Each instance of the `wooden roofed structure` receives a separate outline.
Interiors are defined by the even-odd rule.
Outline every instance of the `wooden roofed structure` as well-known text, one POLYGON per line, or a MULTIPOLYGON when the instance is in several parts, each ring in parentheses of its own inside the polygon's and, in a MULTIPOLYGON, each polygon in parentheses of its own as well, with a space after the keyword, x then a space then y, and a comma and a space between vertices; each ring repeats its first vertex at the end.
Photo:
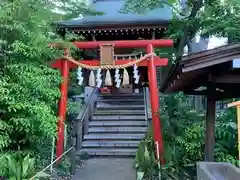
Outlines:
POLYGON ((205 95, 207 98, 206 128, 205 149, 205 161, 214 161, 214 156, 213 152, 215 143, 214 140, 215 123, 216 107, 216 101, 231 98, 240 97, 240 65, 240 44, 230 44, 224 46, 213 49, 191 54, 182 57, 182 58, 179 62, 172 66, 163 80, 160 91, 164 93, 171 93, 181 91, 188 95, 205 95))
POLYGON ((161 89, 162 92, 173 92, 182 91, 188 95, 207 95, 207 87, 210 84, 214 85, 215 89, 214 98, 216 100, 220 100, 230 98, 238 97, 240 94, 240 87, 235 85, 240 83, 240 69, 233 66, 233 60, 240 59, 240 44, 230 44, 210 50, 200 52, 183 56, 182 60, 172 67, 169 72, 167 77, 162 84, 161 89))
POLYGON ((126 0, 90 0, 89 7, 93 9, 102 14, 97 16, 89 15, 85 15, 84 17, 56 23, 57 32, 63 36, 68 31, 73 32, 86 38, 86 40, 95 40, 99 41, 114 40, 135 40, 139 38, 148 39, 152 39, 153 35, 157 39, 162 38, 164 32, 168 27, 170 20, 172 16, 172 9, 169 7, 156 8, 148 11, 142 15, 134 13, 121 13, 121 10, 124 6, 126 0))

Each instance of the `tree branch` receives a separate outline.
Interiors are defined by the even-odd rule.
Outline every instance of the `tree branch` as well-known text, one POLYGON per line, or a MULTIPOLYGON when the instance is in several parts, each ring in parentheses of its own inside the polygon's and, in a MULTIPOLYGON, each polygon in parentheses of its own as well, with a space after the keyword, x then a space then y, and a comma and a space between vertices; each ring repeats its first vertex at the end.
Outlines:
MULTIPOLYGON (((177 55, 176 53, 177 60, 179 60, 183 53, 184 49, 184 48, 189 40, 189 35, 190 33, 195 36, 198 30, 198 28, 192 28, 190 24, 188 23, 187 22, 183 30, 183 35, 179 41, 177 42, 179 42, 177 46, 177 55)), ((187 19, 189 20, 187 21, 194 19, 199 11, 203 5, 203 0, 196 0, 194 4, 193 5, 192 11, 191 12, 187 19)))

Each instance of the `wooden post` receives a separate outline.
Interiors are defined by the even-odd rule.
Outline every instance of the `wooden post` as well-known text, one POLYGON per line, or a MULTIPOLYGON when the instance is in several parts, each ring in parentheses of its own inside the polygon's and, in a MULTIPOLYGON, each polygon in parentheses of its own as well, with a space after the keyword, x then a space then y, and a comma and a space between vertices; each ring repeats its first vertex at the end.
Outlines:
POLYGON ((73 148, 70 152, 70 157, 71 155, 70 159, 71 157, 71 162, 70 171, 72 175, 75 175, 76 171, 76 149, 74 146, 73 148))
MULTIPOLYGON (((159 107, 160 109, 159 102, 159 95, 157 83, 156 70, 156 68, 153 57, 152 59, 149 59, 148 69, 149 87, 150 91, 150 95, 152 114, 152 119, 153 133, 155 144, 156 156, 159 161, 159 157, 162 165, 163 163, 164 165, 164 154, 163 150, 164 150, 162 133, 161 126, 160 116, 159 107)), ((148 44, 146 48, 146 53, 152 53, 154 52, 152 44, 148 44)))
POLYGON ((72 132, 70 133, 71 141, 70 139, 71 143, 70 143, 72 148, 73 145, 73 147, 70 151, 70 156, 71 162, 70 171, 72 175, 75 175, 76 171, 76 145, 77 137, 76 139, 77 127, 75 122, 73 125, 72 132))
POLYGON ((238 165, 240 168, 240 101, 235 101, 237 102, 230 103, 229 102, 228 107, 234 107, 234 105, 237 109, 237 124, 238 138, 238 165))
POLYGON ((205 150, 204 154, 205 158, 204 157, 205 161, 211 162, 214 161, 214 154, 215 136, 215 130, 216 104, 215 99, 213 98, 215 90, 213 85, 209 84, 208 88, 207 101, 207 105, 206 122, 205 140, 205 150))
MULTIPOLYGON (((61 92, 61 97, 59 103, 59 116, 57 132, 58 132, 56 150, 56 155, 58 159, 63 153, 64 139, 64 123, 66 115, 67 98, 68 86, 68 80, 69 72, 68 61, 66 60, 62 60, 62 66, 61 70, 62 78, 62 83, 60 88, 61 92)), ((60 158, 59 161, 57 162, 60 162, 60 158)))
POLYGON ((90 117, 89 116, 90 112, 89 114, 89 109, 87 109, 86 112, 84 119, 84 124, 83 122, 84 126, 83 124, 84 130, 84 135, 88 134, 89 124, 89 119, 90 117))
POLYGON ((79 150, 81 149, 83 137, 83 121, 82 123, 81 119, 77 119, 76 122, 77 120, 76 125, 76 149, 79 150))

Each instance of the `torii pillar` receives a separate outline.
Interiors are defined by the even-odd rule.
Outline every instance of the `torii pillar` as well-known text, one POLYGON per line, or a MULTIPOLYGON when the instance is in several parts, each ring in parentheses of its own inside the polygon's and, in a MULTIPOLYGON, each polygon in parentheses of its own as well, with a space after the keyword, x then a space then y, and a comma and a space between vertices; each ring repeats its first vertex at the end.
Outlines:
MULTIPOLYGON (((164 162, 164 147, 161 127, 160 114, 159 109, 160 111, 159 94, 159 90, 157 85, 156 66, 153 58, 150 58, 148 64, 148 71, 149 85, 150 95, 151 109, 152 115, 153 133, 155 144, 157 160, 159 157, 162 165, 164 162)), ((146 53, 153 53, 154 51, 152 44, 148 44, 146 48, 146 53)))
MULTIPOLYGON (((57 128, 57 138, 56 151, 56 155, 58 159, 63 153, 64 147, 64 137, 65 123, 67 108, 67 104, 68 98, 67 100, 68 88, 69 69, 69 62, 66 60, 60 60, 60 64, 59 69, 61 74, 62 80, 60 87, 61 96, 59 101, 58 108, 58 116, 59 118, 57 128)), ((65 56, 69 55, 68 49, 67 51, 65 48, 64 53, 65 56)), ((57 161, 60 162, 60 161, 61 160, 57 161)))

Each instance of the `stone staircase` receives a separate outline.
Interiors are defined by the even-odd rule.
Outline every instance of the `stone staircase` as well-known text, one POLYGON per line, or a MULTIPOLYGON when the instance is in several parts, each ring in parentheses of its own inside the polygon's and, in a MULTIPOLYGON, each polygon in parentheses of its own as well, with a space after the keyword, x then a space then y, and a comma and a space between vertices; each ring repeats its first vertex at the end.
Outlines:
POLYGON ((130 94, 108 95, 103 95, 98 98, 97 102, 97 106, 94 114, 89 123, 88 134, 83 136, 83 141, 82 148, 81 152, 86 152, 89 156, 135 156, 136 151, 140 140, 144 138, 147 130, 147 123, 145 119, 144 94, 139 94, 130 94))

